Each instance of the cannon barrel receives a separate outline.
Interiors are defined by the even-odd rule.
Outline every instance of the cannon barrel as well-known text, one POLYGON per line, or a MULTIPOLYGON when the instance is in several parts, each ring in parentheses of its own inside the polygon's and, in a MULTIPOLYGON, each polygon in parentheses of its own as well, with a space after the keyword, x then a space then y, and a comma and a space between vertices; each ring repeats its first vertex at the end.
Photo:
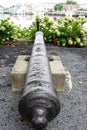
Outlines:
POLYGON ((44 129, 47 125, 47 123, 55 118, 58 114, 60 110, 60 104, 58 99, 57 98, 55 87, 53 85, 52 81, 52 77, 49 63, 46 51, 46 49, 43 37, 43 32, 39 31, 35 33, 36 34, 34 43, 30 59, 29 64, 27 76, 25 85, 24 89, 23 94, 19 102, 18 108, 19 112, 22 116, 25 119, 31 122, 33 128, 37 129, 35 130, 40 130, 44 129))

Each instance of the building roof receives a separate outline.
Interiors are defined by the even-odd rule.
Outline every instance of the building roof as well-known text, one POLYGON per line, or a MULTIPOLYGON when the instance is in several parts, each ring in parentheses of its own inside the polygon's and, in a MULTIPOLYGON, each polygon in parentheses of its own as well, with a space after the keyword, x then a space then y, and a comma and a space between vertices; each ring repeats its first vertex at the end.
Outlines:
POLYGON ((79 9, 81 7, 77 4, 64 4, 63 7, 63 9, 67 10, 70 9, 79 9))

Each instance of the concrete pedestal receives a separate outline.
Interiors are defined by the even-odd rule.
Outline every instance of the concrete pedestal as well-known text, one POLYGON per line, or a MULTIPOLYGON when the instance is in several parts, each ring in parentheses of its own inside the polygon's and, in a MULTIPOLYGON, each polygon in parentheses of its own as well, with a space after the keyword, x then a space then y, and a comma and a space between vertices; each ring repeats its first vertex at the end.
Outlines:
MULTIPOLYGON (((14 91, 19 91, 23 89, 25 84, 27 72, 29 62, 25 60, 28 56, 29 55, 19 55, 16 61, 16 63, 15 63, 13 68, 11 72, 12 89, 14 91)), ((52 78, 54 86, 55 87, 57 91, 62 91, 64 90, 65 80, 65 71, 63 65, 59 56, 53 56, 53 59, 55 60, 51 61, 50 62, 50 66, 52 74, 52 78)))

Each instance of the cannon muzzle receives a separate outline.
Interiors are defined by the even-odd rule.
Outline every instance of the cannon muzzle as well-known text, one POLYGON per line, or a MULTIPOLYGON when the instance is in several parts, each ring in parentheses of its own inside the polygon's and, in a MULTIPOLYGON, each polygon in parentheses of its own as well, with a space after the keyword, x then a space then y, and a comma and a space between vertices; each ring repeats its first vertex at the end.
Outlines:
POLYGON ((34 128, 38 130, 43 130, 47 125, 46 111, 46 110, 39 108, 35 108, 34 114, 35 113, 33 118, 31 122, 33 127, 34 128))
POLYGON ((52 77, 49 63, 46 51, 46 49, 43 38, 43 33, 39 31, 36 34, 35 41, 33 47, 32 52, 29 63, 28 70, 25 87, 23 93, 23 94, 19 102, 18 109, 19 109, 19 113, 21 114, 23 118, 31 122, 34 129, 35 128, 37 130, 42 130, 46 127, 48 122, 54 119, 58 114, 60 110, 60 105, 59 101, 57 97, 55 88, 53 85, 52 81, 52 77))

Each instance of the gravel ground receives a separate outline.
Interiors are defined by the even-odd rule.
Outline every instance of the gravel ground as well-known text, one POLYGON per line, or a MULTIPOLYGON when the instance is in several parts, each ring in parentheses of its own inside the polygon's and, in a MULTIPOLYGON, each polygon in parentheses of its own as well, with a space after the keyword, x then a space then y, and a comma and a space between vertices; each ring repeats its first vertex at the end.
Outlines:
MULTIPOLYGON (((72 88, 70 92, 68 91, 69 89, 67 84, 66 83, 65 88, 64 92, 58 92, 58 99, 60 100, 61 106, 61 110, 59 114, 54 120, 49 123, 45 130, 87 130, 87 48, 62 48, 51 46, 47 46, 47 53, 50 55, 59 55, 61 58, 63 64, 66 69, 71 73, 72 79, 72 88)), ((12 68, 15 62, 18 55, 23 54, 31 54, 31 52, 32 46, 23 47, 23 46, 12 47, 8 46, 0 46, 0 130, 33 130, 31 124, 24 121, 25 120, 19 119, 18 107, 18 103, 20 99, 22 93, 20 92, 12 92, 10 75, 11 73, 12 68)))

